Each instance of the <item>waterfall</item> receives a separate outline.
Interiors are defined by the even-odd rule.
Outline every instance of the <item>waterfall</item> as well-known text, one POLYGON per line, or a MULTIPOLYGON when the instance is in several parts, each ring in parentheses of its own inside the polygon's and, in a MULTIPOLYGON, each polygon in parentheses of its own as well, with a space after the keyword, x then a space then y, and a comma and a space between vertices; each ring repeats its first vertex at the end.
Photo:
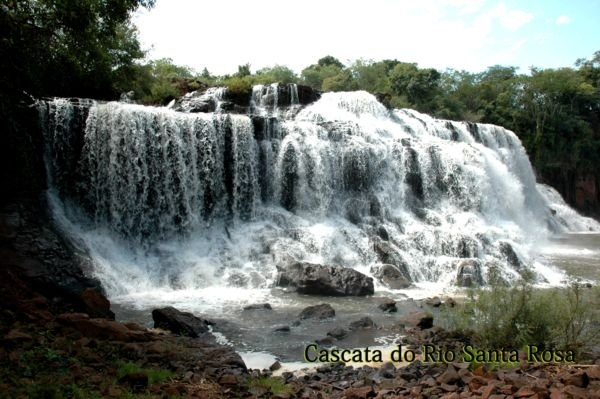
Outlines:
MULTIPOLYGON (((384 263, 404 269, 412 281, 456 284, 467 269, 484 283, 489 268, 500 269, 506 279, 513 279, 526 268, 537 270, 539 282, 547 278, 534 260, 536 242, 554 233, 579 229, 600 231, 600 226, 569 209, 554 191, 538 186, 525 151, 516 134, 498 126, 439 120, 412 110, 388 110, 367 92, 325 93, 319 100, 306 106, 299 105, 297 85, 287 85, 285 91, 278 84, 253 87, 249 115, 223 113, 217 105, 215 112, 189 113, 131 104, 55 99, 39 106, 47 143, 47 162, 52 191, 76 234, 88 245, 98 264, 97 272, 111 296, 164 287, 175 290, 214 286, 260 288, 272 285, 277 266, 293 260, 348 266, 368 274, 384 263), (288 93, 287 107, 281 106, 282 93, 288 93)), ((209 92, 212 98, 223 101, 224 89, 209 92)))

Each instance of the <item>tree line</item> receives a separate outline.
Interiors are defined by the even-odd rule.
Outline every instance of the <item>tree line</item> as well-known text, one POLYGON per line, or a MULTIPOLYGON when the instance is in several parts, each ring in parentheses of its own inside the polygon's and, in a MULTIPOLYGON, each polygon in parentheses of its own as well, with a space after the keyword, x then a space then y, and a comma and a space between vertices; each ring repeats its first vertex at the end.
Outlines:
POLYGON ((600 50, 589 59, 578 59, 573 67, 550 69, 532 68, 526 74, 511 66, 492 66, 481 72, 420 68, 418 64, 396 60, 358 60, 348 65, 329 55, 306 67, 298 74, 286 66, 277 65, 252 72, 250 64, 240 65, 236 74, 213 76, 206 68, 199 73, 188 67, 177 65, 170 59, 146 61, 130 17, 138 7, 152 7, 155 0, 0 0, 0 90, 0 117, 2 140, 6 142, 1 170, 3 180, 12 178, 5 172, 10 163, 22 162, 8 149, 26 144, 20 130, 19 105, 43 96, 88 97, 100 99, 117 99, 121 93, 133 91, 135 101, 146 104, 162 105, 186 92, 216 85, 225 85, 233 91, 246 92, 253 85, 277 82, 304 84, 323 91, 367 90, 390 108, 412 108, 441 118, 501 125, 516 132, 522 140, 539 175, 552 183, 569 199, 573 200, 573 180, 580 175, 600 171, 600 50))

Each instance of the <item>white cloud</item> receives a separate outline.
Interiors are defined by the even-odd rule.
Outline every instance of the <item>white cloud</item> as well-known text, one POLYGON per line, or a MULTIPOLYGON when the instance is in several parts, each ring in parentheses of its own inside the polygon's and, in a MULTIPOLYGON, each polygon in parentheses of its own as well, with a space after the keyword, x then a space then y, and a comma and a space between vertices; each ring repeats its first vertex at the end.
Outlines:
POLYGON ((556 25, 562 25, 569 24, 571 21, 570 17, 566 15, 561 15, 555 20, 556 25))
POLYGON ((505 38, 507 32, 512 33, 531 21, 534 15, 504 5, 490 6, 483 0, 423 0, 417 1, 373 0, 341 4, 337 2, 314 0, 290 3, 272 0, 225 0, 206 2, 190 0, 158 0, 153 10, 139 12, 135 20, 144 47, 151 48, 150 58, 170 57, 178 64, 187 65, 199 71, 204 67, 214 74, 235 73, 238 65, 250 63, 252 71, 277 64, 288 66, 297 72, 326 55, 333 55, 345 63, 360 59, 397 59, 408 62, 416 62, 423 67, 480 70, 489 65, 507 62, 498 58, 498 54, 515 43, 505 38))

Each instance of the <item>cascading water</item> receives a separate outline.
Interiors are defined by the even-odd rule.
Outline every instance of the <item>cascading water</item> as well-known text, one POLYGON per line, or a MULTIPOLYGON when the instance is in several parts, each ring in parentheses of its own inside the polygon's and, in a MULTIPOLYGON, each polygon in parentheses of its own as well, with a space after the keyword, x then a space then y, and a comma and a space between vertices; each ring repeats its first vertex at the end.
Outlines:
MULTIPOLYGON (((48 146, 47 161, 51 184, 50 197, 66 228, 87 246, 96 263, 96 272, 111 298, 125 302, 143 297, 149 302, 174 301, 188 308, 222 308, 230 301, 237 303, 270 298, 277 266, 295 260, 350 267, 372 275, 384 264, 390 264, 419 287, 434 283, 444 286, 463 282, 465 274, 483 284, 491 267, 500 270, 505 279, 513 279, 526 268, 536 272, 539 281, 557 282, 562 276, 535 260, 537 243, 553 233, 575 229, 600 230, 600 224, 570 211, 553 191, 537 186, 527 155, 515 134, 497 126, 438 120, 411 110, 388 110, 367 92, 324 93, 319 101, 299 109, 297 87, 291 86, 290 103, 296 112, 279 112, 277 85, 259 86, 252 91, 251 115, 176 112, 169 109, 118 103, 75 102, 59 98, 41 105, 48 146)), ((377 281, 376 290, 388 289, 377 281)))

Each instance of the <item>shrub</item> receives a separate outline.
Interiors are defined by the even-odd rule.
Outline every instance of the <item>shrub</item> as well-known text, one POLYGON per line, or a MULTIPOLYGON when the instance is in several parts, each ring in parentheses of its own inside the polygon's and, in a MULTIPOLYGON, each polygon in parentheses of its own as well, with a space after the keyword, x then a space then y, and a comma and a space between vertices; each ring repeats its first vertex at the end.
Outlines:
POLYGON ((498 279, 492 279, 490 287, 470 290, 466 302, 453 308, 444 310, 441 316, 442 323, 447 329, 454 330, 469 336, 476 345, 486 348, 520 349, 527 345, 536 345, 542 348, 551 349, 574 350, 577 354, 600 343, 600 315, 598 304, 599 290, 586 288, 576 281, 563 288, 535 289, 526 277, 510 287, 498 279))

